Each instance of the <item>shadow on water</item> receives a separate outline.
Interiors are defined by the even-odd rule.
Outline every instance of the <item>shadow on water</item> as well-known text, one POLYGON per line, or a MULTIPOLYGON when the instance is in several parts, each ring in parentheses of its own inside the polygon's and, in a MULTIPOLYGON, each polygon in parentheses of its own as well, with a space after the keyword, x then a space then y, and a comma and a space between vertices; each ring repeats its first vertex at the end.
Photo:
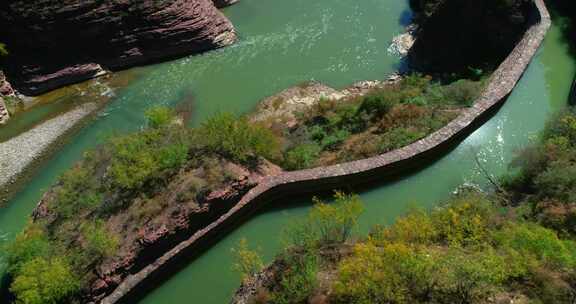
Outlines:
POLYGON ((410 25, 412 23, 413 19, 413 12, 410 10, 406 10, 402 12, 399 18, 399 24, 404 27, 406 27, 410 25))
POLYGON ((398 20, 399 25, 403 27, 404 28, 412 24, 413 20, 414 13, 413 12, 410 5, 410 0, 405 0, 407 9, 406 9, 400 13, 398 20))

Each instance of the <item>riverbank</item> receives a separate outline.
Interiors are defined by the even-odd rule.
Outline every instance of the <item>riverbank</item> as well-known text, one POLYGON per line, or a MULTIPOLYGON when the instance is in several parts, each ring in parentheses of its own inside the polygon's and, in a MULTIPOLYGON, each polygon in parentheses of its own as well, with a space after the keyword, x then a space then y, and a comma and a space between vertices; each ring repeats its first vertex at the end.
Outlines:
POLYGON ((231 225, 245 218, 272 198, 282 196, 300 189, 315 189, 331 187, 345 183, 356 183, 393 173, 398 173, 399 169, 409 167, 428 157, 435 155, 453 144, 470 132, 484 119, 495 111, 511 92, 532 59, 550 26, 550 17, 543 1, 537 0, 531 26, 524 35, 522 39, 493 75, 487 88, 471 109, 467 110, 447 126, 426 138, 408 146, 373 158, 334 166, 286 173, 270 178, 252 190, 235 206, 226 214, 205 228, 197 232, 189 239, 183 242, 139 272, 129 276, 103 303, 115 303, 138 292, 140 287, 149 285, 153 279, 161 275, 162 271, 188 255, 196 248, 200 247, 218 234, 229 229, 231 225))
POLYGON ((576 152, 576 129, 572 125, 576 118, 575 109, 571 108, 551 120, 537 143, 523 149, 516 159, 518 172, 497 179, 496 188, 488 192, 463 186, 447 202, 439 202, 433 210, 413 209, 399 218, 390 226, 373 226, 369 234, 358 238, 352 234, 363 208, 358 196, 335 193, 335 202, 328 204, 318 200, 307 217, 296 220, 293 226, 284 229, 285 247, 266 268, 257 250, 250 250, 245 239, 234 250, 236 258, 235 268, 242 273, 243 281, 232 300, 231 304, 308 303, 387 303, 391 302, 412 303, 573 303, 576 287, 573 283, 576 263, 576 224, 572 220, 576 214, 576 205, 572 199, 576 193, 575 185, 561 176, 571 175, 574 167, 564 165, 576 152))
POLYGON ((0 204, 4 203, 28 178, 27 171, 32 171, 35 166, 40 164, 42 160, 50 157, 51 153, 55 151, 59 145, 66 141, 66 138, 71 135, 99 108, 97 103, 86 103, 73 110, 47 121, 28 131, 0 144, 0 187, 2 190, 0 194, 0 204))

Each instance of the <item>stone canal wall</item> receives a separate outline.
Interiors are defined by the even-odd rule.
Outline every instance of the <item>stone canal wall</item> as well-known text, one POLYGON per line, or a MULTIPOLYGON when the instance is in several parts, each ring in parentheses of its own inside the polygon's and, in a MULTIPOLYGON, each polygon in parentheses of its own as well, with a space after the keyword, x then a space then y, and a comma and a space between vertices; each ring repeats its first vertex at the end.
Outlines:
POLYGON ((111 295, 101 301, 102 304, 118 303, 131 297, 143 293, 176 267, 180 267, 185 258, 197 252, 224 232, 232 228, 240 221, 275 198, 302 192, 340 186, 377 179, 405 171, 449 149, 476 128, 500 107, 518 82, 537 51, 551 24, 550 16, 543 0, 534 0, 535 6, 532 24, 510 54, 493 74, 486 88, 472 107, 465 110, 461 115, 444 127, 423 139, 407 146, 378 156, 331 166, 283 173, 268 178, 250 191, 230 210, 220 218, 178 245, 142 270, 127 277, 111 295))

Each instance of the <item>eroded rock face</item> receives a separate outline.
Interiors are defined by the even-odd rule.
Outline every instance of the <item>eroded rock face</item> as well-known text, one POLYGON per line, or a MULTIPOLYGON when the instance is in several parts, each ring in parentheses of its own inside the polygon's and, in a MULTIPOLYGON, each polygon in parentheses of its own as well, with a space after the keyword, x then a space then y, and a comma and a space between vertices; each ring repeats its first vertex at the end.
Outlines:
POLYGON ((417 34, 417 38, 409 54, 410 61, 415 67, 428 72, 461 72, 473 68, 493 67, 499 64, 510 52, 516 43, 520 39, 531 21, 529 14, 533 5, 532 0, 512 0, 508 1, 494 0, 410 0, 411 5, 416 15, 416 22, 420 24, 420 29, 417 34))
POLYGON ((215 7, 232 4, 235 0, 143 0, 139 1, 121 0, 7 0, 0 3, 0 35, 2 43, 6 44, 9 55, 3 58, 3 65, 9 80, 16 89, 27 95, 36 95, 60 86, 92 78, 108 70, 116 70, 140 64, 203 51, 228 45, 234 42, 236 38, 234 27, 215 7))
MULTIPOLYGON (((160 214, 153 220, 140 227, 136 233, 134 239, 129 241, 123 240, 119 255, 104 260, 94 271, 95 277, 91 283, 90 289, 85 297, 96 303, 112 291, 131 273, 141 269, 184 240, 188 238, 195 232, 210 224, 236 204, 248 191, 259 184, 268 176, 281 174, 283 169, 263 159, 259 166, 251 169, 228 161, 224 166, 232 177, 226 184, 205 194, 196 207, 191 209, 181 208, 176 204, 171 204, 164 215, 160 214)), ((35 212, 34 218, 51 216, 45 211, 41 201, 35 212)))

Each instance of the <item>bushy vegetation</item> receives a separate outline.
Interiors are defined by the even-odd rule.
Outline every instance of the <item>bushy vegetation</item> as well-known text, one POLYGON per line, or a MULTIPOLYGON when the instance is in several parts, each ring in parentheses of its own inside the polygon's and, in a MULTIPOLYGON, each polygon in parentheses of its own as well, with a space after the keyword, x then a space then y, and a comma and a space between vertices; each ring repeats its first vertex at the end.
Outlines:
POLYGON ((0 57, 6 56, 10 55, 9 54, 6 44, 0 42, 0 57))
POLYGON ((24 107, 23 101, 18 97, 14 96, 2 96, 1 98, 3 99, 7 110, 10 114, 10 115, 14 115, 24 107))
POLYGON ((237 118, 228 113, 222 113, 208 119, 203 123, 199 130, 198 138, 202 141, 208 151, 215 154, 220 154, 223 156, 239 162, 246 162, 252 157, 259 156, 271 159, 277 159, 279 151, 279 145, 278 140, 270 130, 265 128, 255 126, 249 122, 245 117, 237 118))
MULTIPOLYGON (((573 167, 576 160, 576 114, 571 110, 560 115, 550 123, 539 142, 521 152, 514 165, 518 167, 516 173, 503 179, 503 188, 497 193, 481 193, 476 190, 464 189, 447 202, 431 210, 413 209, 389 227, 375 227, 366 239, 354 242, 347 238, 337 238, 338 242, 321 241, 328 233, 317 233, 315 227, 331 227, 337 225, 349 231, 349 225, 341 225, 338 218, 351 218, 350 224, 355 223, 361 204, 351 196, 343 196, 349 208, 337 203, 329 213, 321 210, 327 206, 318 205, 311 212, 306 223, 291 234, 296 241, 271 265, 283 276, 282 267, 291 256, 301 256, 302 252, 317 257, 316 273, 306 275, 315 279, 305 295, 286 293, 292 296, 288 302, 276 302, 274 296, 263 301, 255 298, 255 303, 310 303, 312 299, 324 299, 320 303, 561 303, 571 304, 576 300, 576 236, 573 219, 576 208, 572 207, 576 184, 573 180, 573 167)), ((266 291, 272 294, 284 288, 279 280, 266 291)), ((340 229, 322 228, 318 231, 337 231, 340 229)))
POLYGON ((523 150, 512 164, 516 172, 504 178, 504 187, 510 193, 512 204, 525 206, 529 211, 529 216, 547 227, 554 229, 563 235, 576 235, 576 114, 574 108, 561 113, 548 124, 539 142, 523 150))
POLYGON ((286 266, 280 279, 278 288, 271 293, 269 302, 280 304, 305 303, 310 295, 318 287, 318 280, 317 275, 319 268, 319 258, 314 252, 303 252, 297 254, 287 255, 284 259, 286 266))
POLYGON ((253 250, 249 249, 247 241, 244 237, 238 243, 237 247, 232 249, 232 253, 234 254, 235 262, 233 266, 234 270, 240 273, 243 279, 247 279, 254 275, 258 272, 261 271, 264 266, 261 258, 258 252, 253 250))
POLYGON ((476 193, 469 193, 454 199, 447 205, 430 212, 414 211, 401 219, 393 226, 375 230, 367 241, 355 245, 353 253, 338 264, 338 276, 334 283, 335 303, 483 303, 493 297, 509 297, 547 303, 570 303, 571 296, 576 291, 569 285, 575 274, 576 253, 574 241, 559 238, 556 232, 515 216, 512 210, 502 208, 485 195, 476 193), (557 294, 551 294, 540 285, 542 272, 559 279, 552 288, 557 294))
POLYGON ((461 108, 470 106, 478 95, 483 86, 483 81, 460 80, 444 85, 433 81, 430 77, 414 74, 404 78, 400 82, 381 89, 377 89, 363 96, 344 100, 321 100, 310 109, 298 114, 299 123, 297 128, 284 131, 283 138, 289 143, 284 152, 284 166, 288 169, 299 169, 342 162, 372 156, 405 146, 420 139, 442 127, 456 116, 461 108))
MULTIPOLYGON (((322 259, 320 250, 326 246, 340 246, 350 239, 351 235, 363 208, 358 196, 335 192, 334 201, 329 203, 316 198, 313 209, 306 218, 296 221, 284 230, 284 238, 286 249, 278 258, 278 272, 276 278, 277 284, 270 290, 259 290, 254 299, 254 303, 270 303, 279 304, 306 303, 309 297, 319 285, 318 273, 322 265, 322 259)), ((254 273, 254 269, 261 269, 260 259, 255 251, 247 251, 245 241, 243 239, 234 251, 237 263, 233 267, 242 274, 244 280, 252 278, 244 276, 248 273, 254 273)))
MULTIPOLYGON (((191 129, 182 126, 171 110, 164 108, 153 108, 146 112, 148 127, 134 134, 112 136, 103 144, 86 154, 83 160, 62 175, 56 185, 45 195, 37 216, 7 248, 8 272, 12 280, 10 289, 16 297, 18 303, 74 303, 95 279, 97 267, 106 261, 129 253, 131 246, 138 246, 137 236, 143 227, 165 227, 163 220, 178 214, 192 214, 201 207, 206 196, 235 177, 227 168, 235 163, 247 166, 258 165, 261 155, 272 155, 277 148, 272 143, 269 131, 255 124, 248 124, 245 119, 226 114, 221 114, 209 120, 199 128, 191 129)), ((166 225, 176 225, 169 221, 166 225)))
POLYGON ((337 191, 334 195, 334 201, 329 204, 319 199, 315 198, 313 208, 306 218, 295 222, 287 228, 284 234, 284 238, 288 247, 294 247, 303 248, 307 250, 330 244, 340 244, 346 241, 350 236, 359 216, 363 211, 363 207, 358 196, 354 195, 348 195, 337 191))

